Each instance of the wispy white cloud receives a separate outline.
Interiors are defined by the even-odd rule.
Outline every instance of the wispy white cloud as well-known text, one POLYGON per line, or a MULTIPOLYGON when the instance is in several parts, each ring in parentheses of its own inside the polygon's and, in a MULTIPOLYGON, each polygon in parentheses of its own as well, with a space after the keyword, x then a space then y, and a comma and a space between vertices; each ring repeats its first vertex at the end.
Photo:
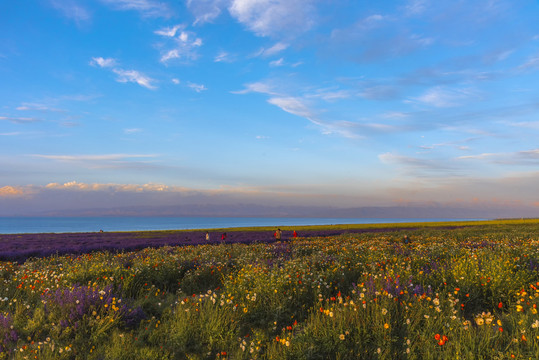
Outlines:
POLYGON ((413 178, 434 177, 456 177, 462 175, 462 170, 460 169, 454 164, 446 159, 418 157, 403 155, 393 152, 387 152, 378 155, 378 158, 382 163, 396 166, 402 174, 413 178))
POLYGON ((474 155, 461 156, 457 159, 468 160, 479 160, 486 161, 492 163, 508 165, 514 166, 515 165, 528 165, 535 166, 539 165, 539 149, 532 149, 530 150, 526 150, 514 152, 492 153, 485 153, 474 155))
POLYGON ((272 95, 279 95, 279 92, 276 91, 274 85, 269 83, 270 82, 254 82, 256 83, 252 83, 246 84, 244 89, 242 90, 237 91, 233 91, 230 93, 237 94, 260 93, 272 95))
POLYGON ((167 51, 161 56, 160 61, 164 63, 168 62, 170 60, 177 59, 181 57, 180 53, 178 49, 172 49, 167 51))
POLYGON ((526 61, 518 67, 518 70, 523 70, 523 71, 539 69, 539 55, 537 56, 529 57, 526 61))
POLYGON ((313 118, 313 113, 307 105, 303 99, 296 97, 273 97, 268 99, 268 103, 277 106, 286 112, 302 117, 309 118, 313 118))
POLYGON ((214 61, 215 62, 223 62, 230 63, 235 61, 235 56, 234 56, 229 53, 225 51, 221 51, 215 56, 214 61))
POLYGON ((176 34, 178 30, 182 30, 185 29, 186 26, 182 24, 177 24, 176 26, 163 28, 154 32, 155 34, 167 37, 174 37, 176 34))
POLYGON ((192 89, 198 93, 202 92, 203 91, 207 90, 206 86, 202 84, 190 83, 188 83, 187 86, 192 89))
POLYGON ((280 35, 286 37, 300 33, 309 29, 315 24, 315 0, 275 0, 271 1, 265 0, 232 0, 229 9, 230 14, 249 29, 259 36, 269 36, 280 35))
POLYGON ((174 78, 170 81, 176 85, 180 84, 181 81, 179 79, 175 78, 174 78))
POLYGON ((203 42, 201 38, 197 37, 195 33, 190 31, 186 31, 184 25, 177 25, 171 28, 166 28, 155 31, 155 33, 169 39, 166 44, 161 45, 162 48, 160 61, 163 63, 167 63, 172 60, 179 59, 177 60, 188 61, 198 59, 198 49, 202 46, 203 42))
POLYGON ((138 11, 142 16, 149 17, 163 17, 167 18, 172 16, 172 12, 167 3, 159 1, 153 0, 102 0, 100 1, 118 10, 131 10, 138 11))
POLYGON ((122 83, 131 82, 136 83, 146 88, 153 90, 157 88, 154 84, 155 80, 135 70, 127 70, 116 68, 112 70, 118 76, 117 81, 122 83))
POLYGON ((79 26, 85 25, 91 21, 92 16, 89 10, 81 5, 80 3, 73 0, 50 0, 50 5, 57 10, 65 17, 75 22, 79 26))
POLYGON ((113 58, 93 57, 90 62, 90 65, 94 66, 98 66, 103 68, 107 68, 116 66, 117 61, 113 58))
POLYGON ((140 154, 114 154, 92 155, 54 155, 38 154, 34 154, 31 156, 53 160, 64 161, 112 161, 129 159, 134 158, 154 158, 158 155, 140 154))
POLYGON ((60 155, 38 154, 33 154, 30 156, 34 157, 58 162, 65 163, 83 168, 92 169, 104 169, 147 168, 151 168, 155 167, 155 159, 159 156, 154 154, 113 154, 91 155, 60 155))
POLYGON ((0 121, 2 120, 9 121, 13 123, 22 124, 28 123, 32 123, 40 121, 39 119, 24 117, 12 117, 0 116, 0 121))
POLYGON ((327 135, 334 134, 349 138, 357 138, 361 137, 356 132, 357 128, 355 123, 344 121, 329 121, 323 120, 320 115, 324 110, 316 110, 316 105, 315 101, 321 98, 327 101, 337 100, 348 96, 343 92, 335 91, 329 91, 325 89, 316 90, 310 89, 310 92, 304 93, 304 91, 294 91, 302 95, 288 95, 295 92, 285 90, 286 86, 280 85, 271 79, 269 80, 247 84, 243 90, 231 92, 235 94, 262 93, 269 96, 267 102, 272 105, 276 106, 286 112, 303 118, 309 121, 318 127, 322 133, 327 135))
POLYGON ((289 47, 289 44, 281 42, 278 42, 272 46, 268 48, 262 48, 256 52, 253 56, 256 57, 260 56, 261 57, 268 57, 273 56, 285 50, 289 47))
POLYGON ((11 132, 7 133, 0 133, 0 136, 16 136, 22 134, 19 132, 11 132))
POLYGON ((532 129, 539 130, 539 121, 523 121, 519 122, 506 122, 507 125, 515 127, 519 127, 532 129))
POLYGON ((483 60, 487 64, 500 62, 505 60, 509 58, 515 51, 516 50, 512 48, 510 49, 498 49, 495 51, 493 51, 484 55, 483 60))
POLYGON ((349 121, 333 121, 331 122, 323 120, 319 117, 318 111, 314 110, 313 106, 306 98, 289 96, 290 97, 272 97, 267 100, 269 103, 278 107, 282 110, 289 113, 306 119, 318 127, 324 135, 330 135, 336 134, 345 138, 356 139, 363 138, 357 132, 357 124, 349 121))
POLYGON ((365 23, 360 23, 350 27, 333 30, 329 42, 329 48, 325 51, 330 51, 350 60, 359 63, 373 63, 409 55, 423 50, 435 43, 435 39, 414 33, 408 30, 396 27, 391 31, 381 24, 376 23, 380 27, 365 28, 365 23), (353 46, 359 43, 363 46, 353 46))
POLYGON ((395 99, 399 94, 399 89, 392 85, 385 85, 379 84, 381 85, 367 85, 363 87, 360 91, 358 95, 364 98, 372 100, 388 100, 395 99))
POLYGON ((51 106, 45 104, 35 103, 22 103, 21 105, 16 108, 16 110, 23 111, 33 111, 52 112, 66 112, 66 110, 51 107, 51 106))
POLYGON ((128 134, 133 134, 142 132, 142 129, 138 128, 127 128, 129 129, 124 129, 123 131, 124 133, 130 135, 128 134))
POLYGON ((405 6, 404 8, 406 17, 407 16, 414 16, 423 14, 426 10, 428 6, 428 0, 409 0, 405 6))
POLYGON ((451 89, 438 86, 429 89, 422 95, 413 99, 417 101, 424 104, 436 107, 454 107, 462 105, 462 103, 470 100, 473 98, 478 98, 478 95, 473 90, 467 89, 451 89))
POLYGON ((407 118, 411 115, 403 112, 391 111, 390 111, 382 114, 381 115, 382 118, 395 119, 402 119, 407 118))
POLYGON ((110 69, 113 73, 117 75, 116 81, 122 83, 132 82, 149 89, 153 90, 157 88, 154 84, 157 81, 150 77, 138 71, 134 70, 128 70, 118 67, 117 66, 117 62, 114 58, 93 57, 91 61, 90 60, 90 65, 95 66, 102 68, 110 69))
POLYGON ((230 0, 187 0, 186 4, 188 8, 195 17, 194 24, 202 24, 213 21, 215 19, 220 15, 223 9, 230 0))
POLYGON ((350 90, 337 89, 333 88, 326 88, 322 89, 317 89, 313 94, 308 94, 304 97, 309 98, 320 98, 326 101, 333 101, 350 98, 354 96, 354 92, 350 90))
POLYGON ((280 58, 280 59, 272 61, 269 64, 269 66, 274 67, 279 67, 285 65, 284 60, 284 58, 280 58))

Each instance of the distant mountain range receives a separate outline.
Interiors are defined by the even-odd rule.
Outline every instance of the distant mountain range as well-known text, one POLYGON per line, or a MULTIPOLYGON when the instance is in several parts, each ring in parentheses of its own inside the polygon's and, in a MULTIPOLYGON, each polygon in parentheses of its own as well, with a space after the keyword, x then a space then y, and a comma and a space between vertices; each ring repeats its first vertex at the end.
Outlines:
POLYGON ((135 206, 108 208, 78 209, 41 211, 31 214, 23 214, 30 216, 176 216, 181 217, 185 216, 204 217, 323 217, 346 218, 481 218, 489 219, 494 218, 502 218, 539 217, 539 209, 532 207, 509 207, 505 206, 495 207, 488 206, 466 207, 459 207, 443 205, 413 205, 391 206, 375 206, 343 208, 316 206, 269 206, 253 204, 215 205, 211 204, 192 204, 188 205, 168 206, 135 206))

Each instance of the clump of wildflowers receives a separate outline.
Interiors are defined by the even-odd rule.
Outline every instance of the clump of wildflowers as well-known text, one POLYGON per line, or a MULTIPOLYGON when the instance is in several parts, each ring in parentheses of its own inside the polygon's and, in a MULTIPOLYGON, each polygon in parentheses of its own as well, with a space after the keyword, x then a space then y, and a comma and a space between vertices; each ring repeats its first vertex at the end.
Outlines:
POLYGON ((4 314, 0 313, 0 356, 4 352, 10 352, 11 347, 9 346, 17 342, 18 338, 18 335, 13 326, 13 320, 10 314, 4 314))

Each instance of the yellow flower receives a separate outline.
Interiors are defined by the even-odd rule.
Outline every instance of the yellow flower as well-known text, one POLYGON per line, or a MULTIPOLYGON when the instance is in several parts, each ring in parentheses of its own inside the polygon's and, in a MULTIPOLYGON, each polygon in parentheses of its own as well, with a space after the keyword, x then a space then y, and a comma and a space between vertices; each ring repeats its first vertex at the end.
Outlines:
POLYGON ((339 337, 340 340, 345 340, 345 335, 343 334, 342 333, 339 337))
POLYGON ((385 323, 384 326, 385 329, 388 329, 389 328, 389 324, 387 323, 385 323))

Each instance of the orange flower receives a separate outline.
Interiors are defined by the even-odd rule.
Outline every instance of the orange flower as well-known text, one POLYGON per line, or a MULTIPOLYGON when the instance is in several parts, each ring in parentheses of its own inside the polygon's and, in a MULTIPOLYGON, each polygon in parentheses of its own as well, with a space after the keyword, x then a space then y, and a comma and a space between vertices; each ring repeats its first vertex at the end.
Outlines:
POLYGON ((442 338, 443 341, 446 342, 448 341, 448 337, 445 335, 443 335, 442 338))
POLYGON ((434 336, 435 340, 439 341, 441 337, 440 334, 437 334, 434 336))

